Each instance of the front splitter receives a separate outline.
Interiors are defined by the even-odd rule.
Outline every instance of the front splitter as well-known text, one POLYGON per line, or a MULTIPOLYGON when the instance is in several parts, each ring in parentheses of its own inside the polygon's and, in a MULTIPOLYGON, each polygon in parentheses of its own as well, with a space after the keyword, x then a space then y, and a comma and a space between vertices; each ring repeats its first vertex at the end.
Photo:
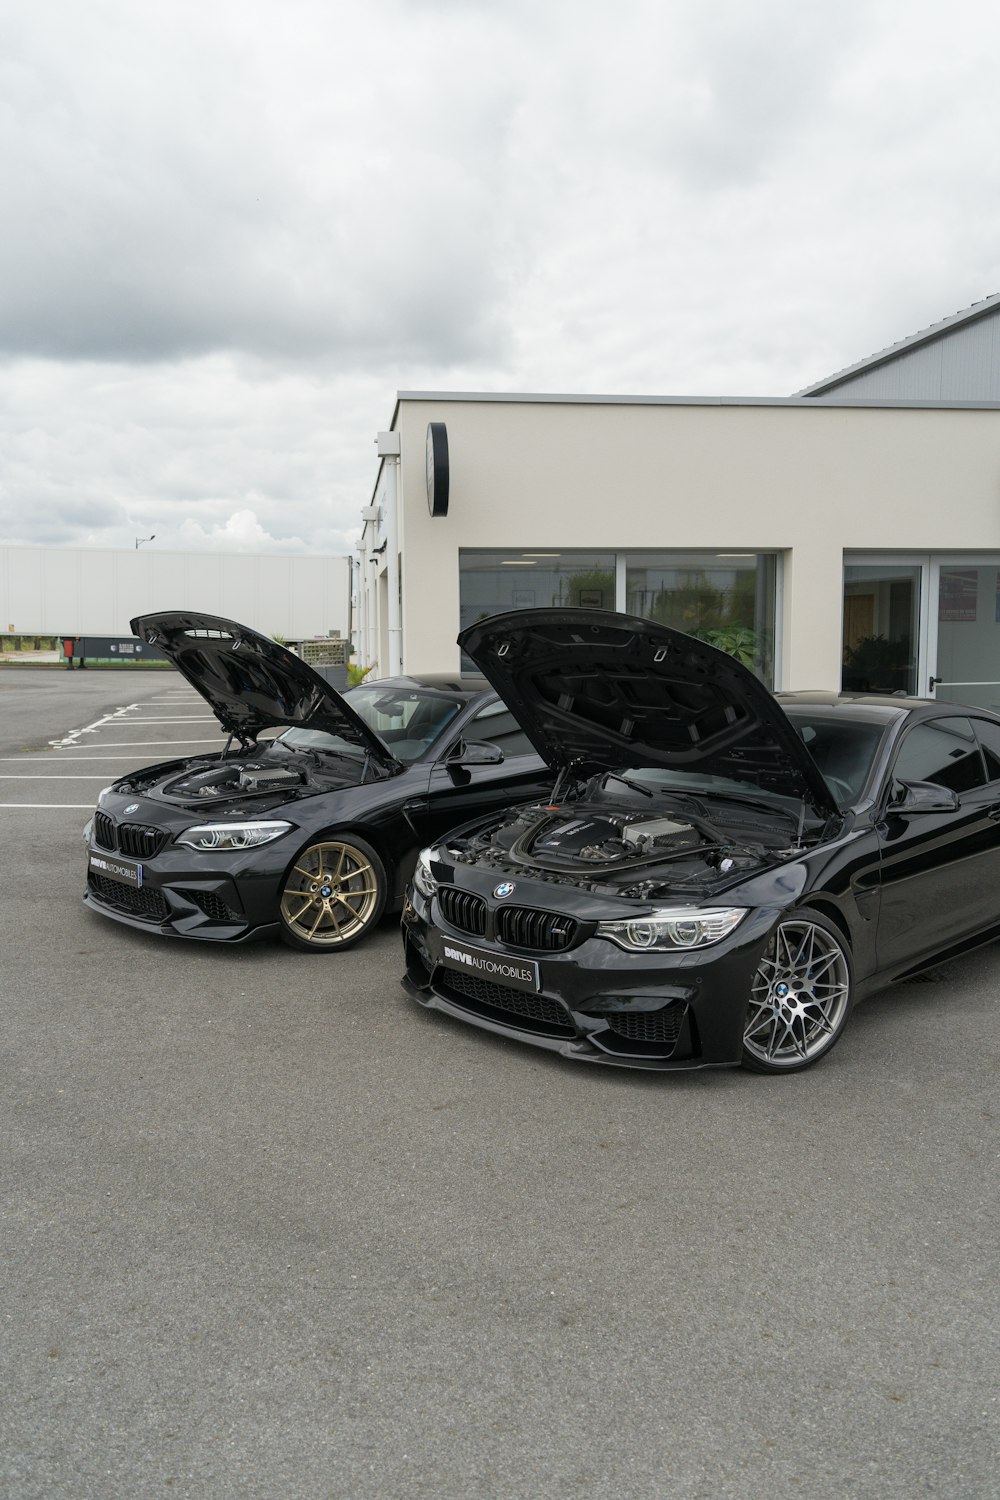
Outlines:
POLYGON ((151 936, 170 938, 186 941, 213 942, 221 945, 234 946, 274 937, 280 931, 277 923, 251 928, 230 928, 222 925, 216 931, 179 931, 169 923, 151 922, 99 902, 91 896, 89 889, 85 889, 83 904, 94 913, 151 936))
POLYGON ((471 1024, 500 1037, 553 1052, 570 1060, 632 1070, 664 1072, 694 1071, 730 1067, 738 1063, 712 1061, 707 1062, 694 1058, 676 1060, 659 1058, 629 1057, 603 1052, 584 1039, 547 1036, 493 1020, 448 1000, 429 987, 418 985, 405 974, 400 981, 404 991, 425 1009, 434 1009, 466 1024, 471 1024))

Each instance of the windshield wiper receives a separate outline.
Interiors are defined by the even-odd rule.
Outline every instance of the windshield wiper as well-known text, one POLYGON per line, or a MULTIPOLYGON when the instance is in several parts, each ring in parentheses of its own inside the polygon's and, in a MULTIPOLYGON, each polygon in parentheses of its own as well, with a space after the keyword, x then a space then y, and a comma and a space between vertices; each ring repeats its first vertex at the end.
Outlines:
POLYGON ((656 793, 647 787, 627 777, 612 771, 604 773, 604 780, 613 779, 636 791, 640 792, 650 798, 654 797, 656 793))
POLYGON ((761 810, 772 814, 777 813, 783 816, 790 822, 801 822, 804 818, 806 804, 805 799, 801 799, 801 814, 794 814, 788 809, 773 801, 714 788, 699 795, 704 799, 718 798, 761 810))

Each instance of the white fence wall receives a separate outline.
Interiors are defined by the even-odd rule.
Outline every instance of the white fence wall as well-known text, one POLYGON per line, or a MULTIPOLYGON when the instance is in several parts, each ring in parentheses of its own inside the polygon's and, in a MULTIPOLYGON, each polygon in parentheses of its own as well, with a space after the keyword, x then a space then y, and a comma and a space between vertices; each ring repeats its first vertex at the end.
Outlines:
POLYGON ((190 609, 225 616, 267 634, 293 638, 324 635, 337 630, 346 636, 349 626, 350 571, 348 557, 158 551, 154 550, 66 549, 0 546, 0 633, 69 635, 129 633, 129 619, 138 614, 171 609, 190 609))

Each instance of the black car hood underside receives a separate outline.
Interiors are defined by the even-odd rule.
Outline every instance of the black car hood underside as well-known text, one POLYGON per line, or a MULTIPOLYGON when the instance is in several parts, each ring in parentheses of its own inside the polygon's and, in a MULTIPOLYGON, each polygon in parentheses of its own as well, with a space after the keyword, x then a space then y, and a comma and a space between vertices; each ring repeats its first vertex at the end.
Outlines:
POLYGON ((556 608, 510 612, 483 620, 461 632, 458 642, 505 701, 547 763, 558 772, 571 767, 578 775, 645 766, 728 777, 763 791, 804 799, 823 817, 837 813, 837 805, 813 759, 783 710, 763 684, 735 659, 688 635, 652 622, 600 610, 556 608))
POLYGON ((244 742, 252 742, 263 729, 289 726, 306 727, 337 735, 390 768, 400 765, 390 751, 341 696, 308 665, 283 646, 245 626, 226 619, 195 612, 171 611, 134 618, 130 623, 133 633, 162 652, 209 704, 223 728, 244 742))

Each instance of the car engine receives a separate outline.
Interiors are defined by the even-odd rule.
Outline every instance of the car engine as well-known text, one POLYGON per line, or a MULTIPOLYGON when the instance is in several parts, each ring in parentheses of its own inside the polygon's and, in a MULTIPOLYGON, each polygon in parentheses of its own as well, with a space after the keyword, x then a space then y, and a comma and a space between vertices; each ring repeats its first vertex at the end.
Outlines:
POLYGON ((576 803, 562 809, 535 805, 508 815, 466 838, 445 840, 448 854, 458 862, 604 892, 646 898, 660 888, 704 892, 802 853, 792 825, 777 810, 773 818, 756 809, 729 805, 709 817, 677 810, 672 816, 609 807, 605 804, 576 803))

